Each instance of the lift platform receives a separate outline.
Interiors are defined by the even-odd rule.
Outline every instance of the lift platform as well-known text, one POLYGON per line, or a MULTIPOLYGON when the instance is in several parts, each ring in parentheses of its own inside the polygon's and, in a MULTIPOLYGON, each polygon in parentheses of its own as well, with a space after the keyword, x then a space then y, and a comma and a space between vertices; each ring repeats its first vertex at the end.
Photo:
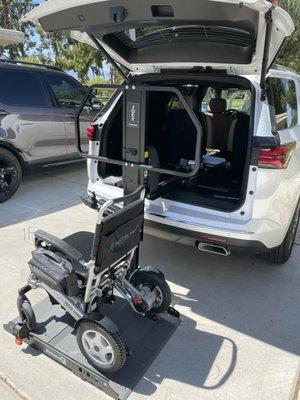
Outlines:
MULTIPOLYGON (((114 399, 119 400, 127 399, 147 370, 171 337, 180 323, 180 319, 167 314, 161 315, 158 321, 147 319, 133 312, 128 303, 119 297, 113 305, 102 305, 101 312, 117 322, 122 336, 132 355, 127 360, 125 367, 117 373, 105 376, 88 364, 79 349, 73 328, 74 320, 58 305, 52 306, 49 300, 45 299, 33 307, 37 322, 37 328, 35 332, 29 334, 29 338, 23 341, 69 370, 80 378, 101 390, 114 399)), ((14 335, 14 327, 19 323, 19 317, 3 326, 7 332, 14 335)))

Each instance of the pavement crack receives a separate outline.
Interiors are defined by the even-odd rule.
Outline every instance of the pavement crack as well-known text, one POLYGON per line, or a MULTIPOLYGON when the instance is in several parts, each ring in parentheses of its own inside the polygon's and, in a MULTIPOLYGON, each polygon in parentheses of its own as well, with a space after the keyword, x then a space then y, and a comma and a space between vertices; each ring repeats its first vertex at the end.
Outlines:
POLYGON ((11 380, 0 371, 0 380, 9 388, 18 396, 20 400, 30 400, 28 396, 23 393, 11 380))

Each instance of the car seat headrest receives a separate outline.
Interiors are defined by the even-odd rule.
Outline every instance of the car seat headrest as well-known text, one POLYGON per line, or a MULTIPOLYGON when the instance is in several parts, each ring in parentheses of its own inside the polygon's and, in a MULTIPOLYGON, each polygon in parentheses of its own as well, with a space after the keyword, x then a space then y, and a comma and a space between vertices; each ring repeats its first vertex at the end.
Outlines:
POLYGON ((221 114, 225 112, 227 108, 226 100, 222 98, 213 98, 209 103, 209 107, 212 113, 215 114, 221 114))

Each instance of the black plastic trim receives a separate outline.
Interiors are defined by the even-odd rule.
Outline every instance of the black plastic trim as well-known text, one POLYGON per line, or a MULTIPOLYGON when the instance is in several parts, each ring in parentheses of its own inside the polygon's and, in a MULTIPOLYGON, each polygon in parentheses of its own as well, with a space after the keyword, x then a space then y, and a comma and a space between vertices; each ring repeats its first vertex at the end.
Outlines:
MULTIPOLYGON (((232 253, 241 253, 251 255, 260 254, 265 252, 269 250, 262 242, 251 240, 245 240, 225 237, 221 235, 216 236, 216 244, 220 245, 219 239, 226 241, 226 245, 232 253)), ((181 228, 175 227, 157 222, 145 220, 145 234, 147 234, 147 228, 150 228, 158 230, 183 237, 189 241, 192 246, 194 244, 201 239, 201 235, 205 235, 204 233, 198 232, 193 231, 181 228)), ((210 239, 215 236, 209 234, 210 239)), ((209 243, 215 243, 212 239, 209 243)))

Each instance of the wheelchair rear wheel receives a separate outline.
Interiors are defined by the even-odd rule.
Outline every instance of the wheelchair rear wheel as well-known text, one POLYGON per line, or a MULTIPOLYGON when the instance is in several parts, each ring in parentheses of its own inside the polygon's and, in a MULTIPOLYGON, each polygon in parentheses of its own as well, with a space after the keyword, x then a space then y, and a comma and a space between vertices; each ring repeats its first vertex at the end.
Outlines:
POLYGON ((122 368, 126 359, 126 350, 123 342, 120 336, 116 333, 111 333, 98 323, 93 321, 82 321, 77 328, 76 337, 78 345, 81 351, 91 365, 101 372, 110 373, 116 372, 122 368))
POLYGON ((161 275, 156 273, 152 271, 145 271, 141 270, 136 272, 132 277, 130 282, 140 291, 154 291, 156 295, 157 299, 152 308, 151 311, 158 314, 166 312, 169 308, 171 304, 172 298, 172 294, 169 286, 165 279, 161 275))

